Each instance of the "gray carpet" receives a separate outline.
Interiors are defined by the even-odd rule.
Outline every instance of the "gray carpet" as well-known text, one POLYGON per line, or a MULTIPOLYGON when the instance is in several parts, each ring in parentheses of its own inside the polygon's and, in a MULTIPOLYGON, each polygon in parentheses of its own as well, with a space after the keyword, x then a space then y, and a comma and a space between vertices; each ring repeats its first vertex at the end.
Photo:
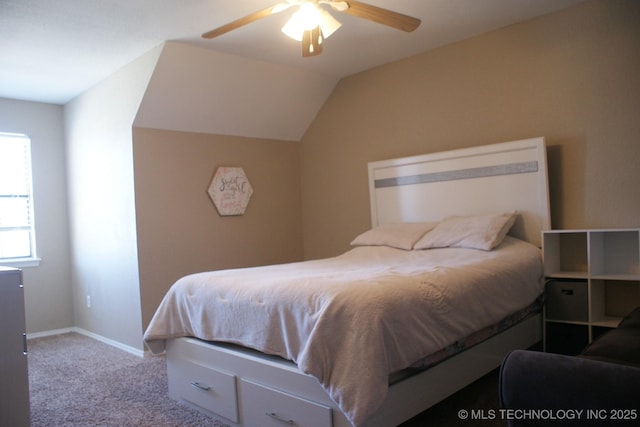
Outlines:
MULTIPOLYGON (((29 369, 32 427, 51 426, 151 427, 226 426, 223 422, 201 414, 170 399, 168 395, 165 358, 159 357, 140 358, 86 336, 72 333, 29 340, 29 369)), ((458 393, 404 424, 403 427, 477 426, 491 427, 505 425, 499 420, 462 420, 456 415, 460 409, 497 409, 497 372, 494 371, 458 393)))
POLYGON ((101 426, 105 427, 140 426, 166 427, 171 426, 222 426, 225 425, 177 403, 168 397, 165 359, 161 357, 140 358, 118 349, 80 334, 72 333, 28 340, 28 351, 32 427, 47 426, 101 426))

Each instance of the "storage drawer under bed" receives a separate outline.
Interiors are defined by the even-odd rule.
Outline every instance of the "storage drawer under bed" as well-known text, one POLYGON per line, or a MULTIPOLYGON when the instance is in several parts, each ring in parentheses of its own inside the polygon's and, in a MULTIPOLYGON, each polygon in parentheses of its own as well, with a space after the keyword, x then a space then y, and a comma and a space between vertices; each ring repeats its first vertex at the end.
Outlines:
MULTIPOLYGON (((289 425, 301 427, 334 427, 334 409, 326 402, 314 401, 314 393, 305 393, 301 396, 285 392, 283 388, 302 391, 301 384, 313 383, 315 388, 327 399, 329 399, 314 379, 296 370, 295 378, 290 377, 290 372, 277 371, 271 375, 267 365, 267 371, 256 371, 251 361, 250 350, 244 350, 244 354, 248 357, 248 362, 243 358, 228 360, 227 350, 218 346, 216 350, 201 341, 188 338, 180 338, 167 341, 167 366, 170 398, 184 402, 215 416, 224 417, 232 426, 253 427, 280 427, 289 425)), ((262 359, 269 365, 276 365, 282 368, 283 363, 268 358, 262 359)), ((336 425, 343 425, 342 420, 336 425)))
POLYGON ((167 371, 170 397, 179 401, 184 401, 226 418, 235 423, 239 422, 236 383, 236 376, 219 370, 205 364, 188 359, 167 359, 167 371))
POLYGON ((241 384, 241 392, 246 406, 242 409, 245 426, 280 427, 287 425, 306 427, 332 427, 332 415, 331 408, 290 394, 279 390, 256 383, 252 381, 242 379, 241 384))

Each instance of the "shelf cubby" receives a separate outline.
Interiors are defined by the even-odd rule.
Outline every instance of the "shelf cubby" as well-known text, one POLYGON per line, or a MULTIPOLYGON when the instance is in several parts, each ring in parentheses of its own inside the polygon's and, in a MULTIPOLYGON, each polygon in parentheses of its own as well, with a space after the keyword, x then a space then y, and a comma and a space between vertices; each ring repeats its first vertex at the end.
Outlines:
POLYGON ((586 346, 597 336, 607 329, 615 328, 624 316, 640 304, 640 229, 600 229, 596 230, 553 230, 542 232, 544 271, 547 282, 547 305, 545 309, 545 350, 562 352, 562 348, 558 344, 558 339, 565 340, 570 331, 576 336, 572 348, 577 348, 581 342, 586 346), (560 338, 551 335, 560 333, 560 338))
POLYGON ((556 233, 543 233, 543 247, 545 255, 545 264, 544 262, 545 274, 548 277, 575 278, 586 278, 588 274, 588 259, 586 235, 582 232, 564 231, 560 231, 556 233))

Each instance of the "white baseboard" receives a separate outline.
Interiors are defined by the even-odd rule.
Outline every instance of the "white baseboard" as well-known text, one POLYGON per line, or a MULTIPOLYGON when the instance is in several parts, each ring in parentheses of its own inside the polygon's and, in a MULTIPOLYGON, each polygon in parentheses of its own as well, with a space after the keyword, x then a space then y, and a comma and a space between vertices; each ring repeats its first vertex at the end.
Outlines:
POLYGON ((139 357, 144 357, 146 352, 130 346, 94 333, 78 327, 66 328, 27 334, 27 339, 31 339, 57 335, 74 332, 94 339, 122 350, 139 357))
POLYGON ((73 332, 73 328, 64 328, 62 329, 58 329, 27 334, 27 339, 32 339, 50 336, 63 334, 73 332))

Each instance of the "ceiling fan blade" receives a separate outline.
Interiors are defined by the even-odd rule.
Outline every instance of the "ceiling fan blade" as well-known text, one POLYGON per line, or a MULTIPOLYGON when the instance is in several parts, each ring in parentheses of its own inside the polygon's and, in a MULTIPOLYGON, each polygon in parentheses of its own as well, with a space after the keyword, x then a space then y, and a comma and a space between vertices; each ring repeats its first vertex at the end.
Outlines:
POLYGON ((421 20, 413 17, 388 10, 383 8, 352 0, 346 0, 349 6, 343 13, 349 14, 395 28, 406 32, 410 32, 416 29, 420 25, 421 20))
POLYGON ((253 13, 210 31, 202 34, 202 38, 211 39, 243 26, 284 10, 293 5, 292 4, 284 3, 279 3, 275 5, 253 13))
POLYGON ((326 4, 330 6, 333 10, 337 11, 342 12, 348 8, 349 6, 347 2, 346 1, 336 0, 319 0, 320 5, 321 4, 326 4))

